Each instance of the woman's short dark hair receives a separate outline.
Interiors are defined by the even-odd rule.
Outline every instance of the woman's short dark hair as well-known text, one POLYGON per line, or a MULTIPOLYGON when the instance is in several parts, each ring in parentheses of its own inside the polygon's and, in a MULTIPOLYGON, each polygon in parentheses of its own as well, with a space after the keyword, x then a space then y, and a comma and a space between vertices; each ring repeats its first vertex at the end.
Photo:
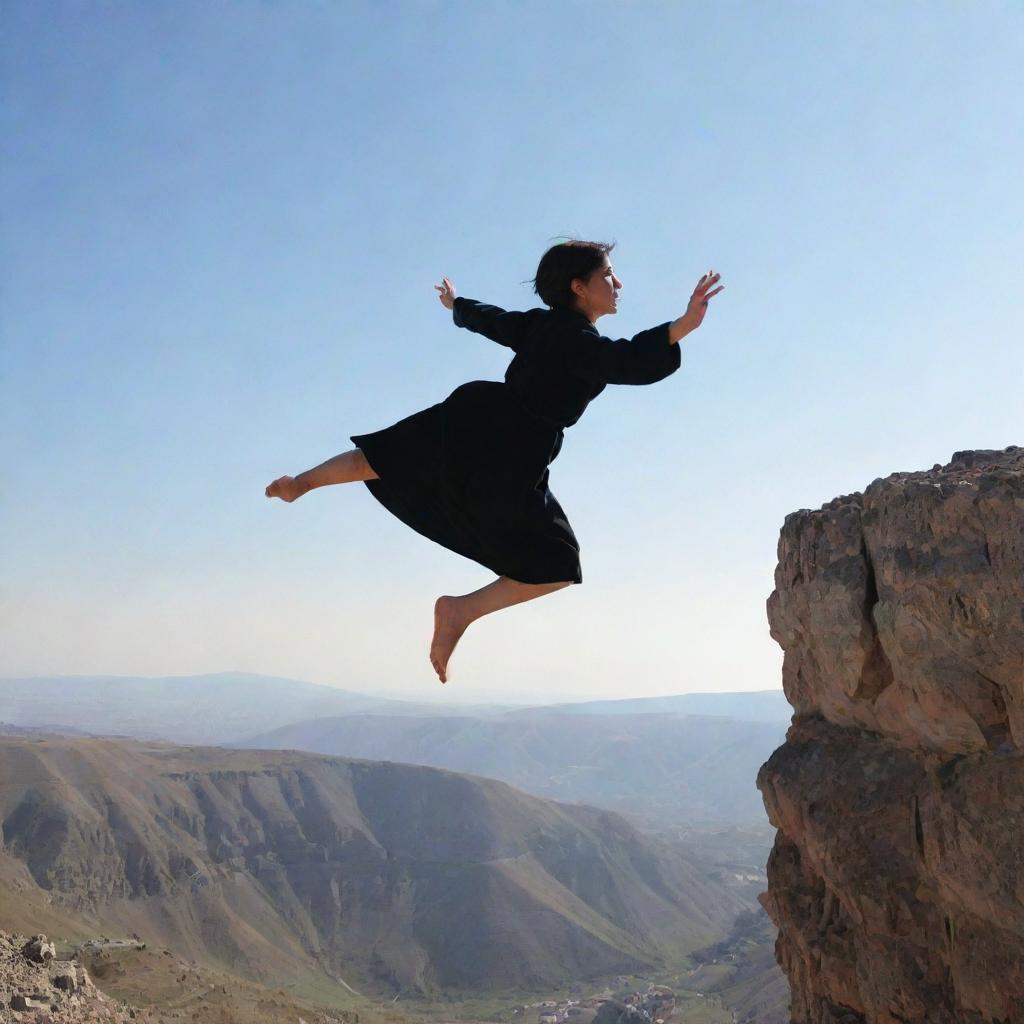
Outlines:
POLYGON ((571 309, 576 308, 576 298, 571 289, 571 282, 577 278, 586 279, 604 264, 604 257, 614 249, 616 243, 607 243, 570 239, 553 246, 546 251, 540 261, 535 278, 531 279, 535 292, 548 307, 571 309))

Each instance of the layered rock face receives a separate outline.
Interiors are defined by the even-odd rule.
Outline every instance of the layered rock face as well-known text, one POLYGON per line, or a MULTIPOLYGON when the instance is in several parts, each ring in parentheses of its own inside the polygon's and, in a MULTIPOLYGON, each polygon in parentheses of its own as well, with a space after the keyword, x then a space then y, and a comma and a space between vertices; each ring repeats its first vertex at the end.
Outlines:
POLYGON ((783 683, 795 715, 785 743, 762 767, 757 781, 778 836, 768 864, 769 889, 761 899, 779 928, 776 956, 791 982, 794 1024, 1022 1024, 1024 1020, 1024 447, 962 453, 928 472, 898 473, 816 510, 787 516, 779 541, 779 562, 768 610, 772 636, 784 649, 783 683))

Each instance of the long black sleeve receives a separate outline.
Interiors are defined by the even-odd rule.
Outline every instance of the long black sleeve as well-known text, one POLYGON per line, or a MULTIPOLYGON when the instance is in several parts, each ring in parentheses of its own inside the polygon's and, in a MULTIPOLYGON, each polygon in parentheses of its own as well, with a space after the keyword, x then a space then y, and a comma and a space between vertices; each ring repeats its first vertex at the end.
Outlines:
POLYGON ((456 325, 482 335, 497 343, 517 351, 526 333, 533 316, 541 310, 532 310, 524 312, 509 311, 458 295, 453 302, 453 321, 456 325))
POLYGON ((678 369, 681 363, 680 345, 669 343, 669 321, 636 334, 632 339, 611 339, 600 335, 594 330, 581 330, 564 339, 565 365, 573 373, 593 383, 641 385, 660 381, 678 369))

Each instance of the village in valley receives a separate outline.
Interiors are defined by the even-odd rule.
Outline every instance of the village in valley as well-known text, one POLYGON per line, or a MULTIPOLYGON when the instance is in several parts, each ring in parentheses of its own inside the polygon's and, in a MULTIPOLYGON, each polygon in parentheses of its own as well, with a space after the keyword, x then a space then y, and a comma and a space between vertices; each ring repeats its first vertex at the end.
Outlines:
POLYGON ((536 1024, 621 1024, 667 1024, 675 1007, 675 994, 671 988, 663 985, 650 984, 645 992, 630 991, 625 983, 626 979, 618 979, 623 983, 615 994, 611 989, 587 998, 544 1001, 516 1008, 514 1012, 519 1019, 530 1020, 534 1011, 536 1024))

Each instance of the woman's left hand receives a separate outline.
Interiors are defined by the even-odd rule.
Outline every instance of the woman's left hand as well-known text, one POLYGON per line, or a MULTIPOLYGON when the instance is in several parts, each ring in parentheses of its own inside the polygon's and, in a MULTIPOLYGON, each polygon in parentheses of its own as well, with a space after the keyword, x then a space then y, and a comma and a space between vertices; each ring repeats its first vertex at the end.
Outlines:
POLYGON ((442 284, 433 286, 439 293, 439 299, 446 309, 452 310, 454 301, 456 294, 453 284, 447 277, 443 277, 442 284))
POLYGON ((700 326, 707 310, 710 298, 722 291, 725 286, 720 286, 711 290, 714 285, 720 280, 721 275, 713 271, 709 271, 700 280, 690 298, 687 309, 683 317, 687 322, 691 330, 700 326))
POLYGON ((691 296, 685 312, 669 325, 669 339, 671 343, 677 343, 685 336, 699 327, 703 321, 710 298, 722 291, 724 286, 713 287, 720 279, 721 275, 713 271, 709 271, 699 281, 691 296))

